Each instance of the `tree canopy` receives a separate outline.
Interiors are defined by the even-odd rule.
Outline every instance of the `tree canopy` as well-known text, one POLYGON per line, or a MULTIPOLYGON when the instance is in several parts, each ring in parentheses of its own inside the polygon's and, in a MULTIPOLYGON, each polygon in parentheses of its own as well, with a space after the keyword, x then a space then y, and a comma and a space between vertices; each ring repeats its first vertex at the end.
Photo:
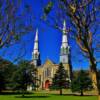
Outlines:
POLYGON ((75 78, 73 79, 71 84, 73 84, 71 86, 72 92, 79 92, 81 95, 82 97, 84 94, 83 95, 84 91, 93 89, 92 88, 92 81, 88 73, 87 73, 83 70, 82 70, 78 73, 77 77, 73 77, 75 78))
POLYGON ((60 63, 58 68, 56 72, 52 81, 53 81, 51 86, 49 87, 52 89, 60 90, 60 95, 62 95, 62 89, 69 88, 70 82, 69 83, 70 80, 68 78, 68 74, 64 67, 62 63, 60 63))
POLYGON ((35 89, 35 83, 36 84, 34 80, 35 80, 36 76, 35 74, 36 70, 33 65, 31 65, 29 61, 28 61, 23 60, 19 62, 18 67, 16 71, 13 76, 12 81, 13 79, 13 85, 14 83, 13 87, 14 86, 13 88, 16 90, 20 90, 24 91, 22 92, 27 91, 28 84, 29 85, 30 85, 34 86, 35 89))

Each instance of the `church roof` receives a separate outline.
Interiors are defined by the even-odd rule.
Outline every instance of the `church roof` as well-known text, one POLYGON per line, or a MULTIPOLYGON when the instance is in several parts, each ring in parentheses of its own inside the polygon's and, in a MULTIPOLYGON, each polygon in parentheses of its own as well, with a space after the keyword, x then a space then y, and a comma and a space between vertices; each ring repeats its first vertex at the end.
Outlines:
POLYGON ((45 63, 42 65, 49 64, 54 64, 50 59, 46 59, 45 63))
POLYGON ((49 59, 46 59, 45 63, 43 64, 49 63, 54 65, 57 64, 53 61, 49 59))
POLYGON ((44 62, 45 63, 40 66, 38 66, 38 68, 42 68, 46 65, 50 65, 57 66, 59 65, 55 63, 51 60, 49 59, 45 59, 47 60, 44 62))

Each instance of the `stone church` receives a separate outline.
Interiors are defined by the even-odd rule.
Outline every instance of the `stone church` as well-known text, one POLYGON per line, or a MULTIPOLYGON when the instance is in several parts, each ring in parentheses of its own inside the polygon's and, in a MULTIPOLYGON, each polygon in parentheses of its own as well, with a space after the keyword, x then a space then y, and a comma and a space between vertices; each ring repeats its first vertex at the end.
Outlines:
MULTIPOLYGON (((37 83, 39 87, 38 89, 48 89, 50 85, 51 83, 52 85, 52 79, 55 74, 57 69, 58 69, 59 64, 55 64, 54 62, 49 59, 46 60, 44 64, 41 64, 40 54, 39 50, 38 35, 38 30, 36 30, 36 33, 34 43, 34 48, 32 54, 32 64, 34 64, 37 69, 38 73, 37 71, 37 76, 39 80, 37 83)), ((59 53, 60 58, 59 63, 61 62, 67 71, 68 72, 68 76, 69 78, 67 79, 71 81, 72 67, 71 68, 70 53, 70 47, 68 43, 67 33, 66 29, 67 31, 66 27, 66 23, 64 20, 62 32, 63 33, 62 36, 62 41, 61 45, 60 54, 59 53)))

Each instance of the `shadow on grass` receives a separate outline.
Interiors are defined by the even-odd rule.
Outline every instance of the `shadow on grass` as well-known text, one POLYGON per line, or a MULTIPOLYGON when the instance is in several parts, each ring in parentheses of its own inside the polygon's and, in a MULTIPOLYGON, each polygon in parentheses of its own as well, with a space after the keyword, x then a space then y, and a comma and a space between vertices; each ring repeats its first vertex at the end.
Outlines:
POLYGON ((61 94, 63 95, 57 94, 52 94, 50 95, 62 96, 81 96, 81 97, 88 96, 97 96, 95 95, 87 95, 89 94, 85 95, 85 94, 82 96, 79 94, 61 94))
POLYGON ((15 96, 15 98, 49 98, 51 96, 15 96))
MULTIPOLYGON (((18 95, 22 94, 22 92, 1 92, 0 95, 18 95)), ((24 94, 34 94, 31 92, 27 92, 24 94)))

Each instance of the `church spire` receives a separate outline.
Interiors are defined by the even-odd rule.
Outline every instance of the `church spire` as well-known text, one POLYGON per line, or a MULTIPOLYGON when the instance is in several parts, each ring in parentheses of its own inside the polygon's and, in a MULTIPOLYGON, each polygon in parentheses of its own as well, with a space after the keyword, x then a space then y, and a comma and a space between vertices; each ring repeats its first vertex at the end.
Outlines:
POLYGON ((38 30, 37 28, 36 33, 34 44, 34 52, 33 50, 34 53, 38 52, 38 30))
POLYGON ((40 55, 39 50, 38 44, 39 46, 38 42, 39 44, 38 37, 38 30, 37 28, 36 33, 34 43, 34 48, 32 53, 33 59, 33 63, 36 67, 37 66, 41 65, 40 55))
POLYGON ((63 33, 62 36, 62 42, 60 52, 60 62, 63 63, 63 64, 65 68, 68 72, 68 75, 70 81, 72 78, 72 67, 71 60, 70 51, 70 47, 68 43, 68 36, 67 38, 68 30, 66 28, 66 21, 64 20, 62 32, 63 33))
POLYGON ((62 33, 63 31, 62 42, 62 46, 66 48, 68 46, 68 42, 67 33, 68 32, 66 28, 66 21, 64 19, 63 25, 63 29, 62 33))
POLYGON ((63 34, 66 34, 66 21, 64 19, 63 26, 63 34))
POLYGON ((63 32, 62 37, 62 41, 60 55, 60 62, 64 63, 68 63, 68 59, 69 51, 69 47, 68 43, 67 32, 68 32, 66 28, 66 22, 64 19, 63 26, 62 34, 63 32))

